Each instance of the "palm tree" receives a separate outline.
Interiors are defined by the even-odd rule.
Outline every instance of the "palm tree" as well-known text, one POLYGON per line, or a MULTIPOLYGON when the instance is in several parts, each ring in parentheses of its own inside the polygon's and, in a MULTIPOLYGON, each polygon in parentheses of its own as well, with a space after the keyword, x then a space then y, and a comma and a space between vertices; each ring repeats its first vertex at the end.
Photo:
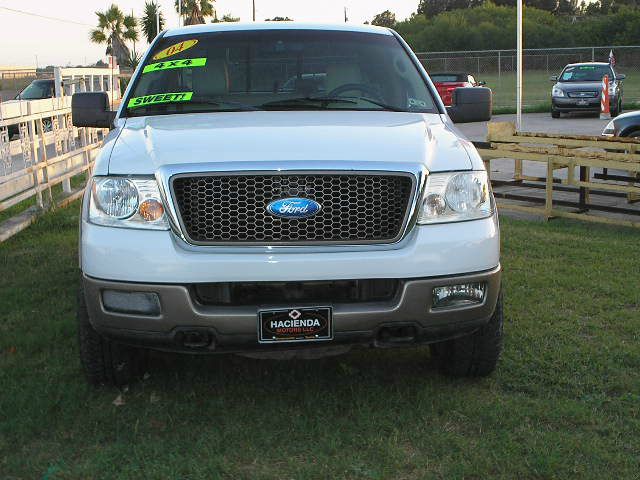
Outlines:
POLYGON ((176 11, 178 11, 178 2, 181 1, 181 12, 183 17, 185 17, 184 24, 186 25, 205 24, 205 18, 214 16, 215 12, 213 4, 216 0, 175 0, 176 11))
POLYGON ((141 30, 150 44, 159 32, 157 28, 157 15, 159 15, 160 32, 164 29, 165 21, 164 16, 160 9, 160 7, 155 0, 145 2, 144 13, 141 20, 141 30))
POLYGON ((133 15, 127 15, 126 17, 117 5, 113 4, 103 12, 99 11, 95 12, 98 17, 98 27, 94 29, 90 33, 90 38, 92 42, 101 44, 106 42, 107 46, 106 54, 116 56, 120 65, 126 65, 130 57, 130 51, 125 43, 125 39, 134 42, 138 40, 137 21, 133 15))

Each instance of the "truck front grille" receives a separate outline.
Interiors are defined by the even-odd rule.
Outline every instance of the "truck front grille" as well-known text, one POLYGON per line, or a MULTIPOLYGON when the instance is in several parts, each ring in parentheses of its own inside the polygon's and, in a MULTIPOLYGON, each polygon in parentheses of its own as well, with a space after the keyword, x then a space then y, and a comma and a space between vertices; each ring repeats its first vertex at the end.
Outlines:
POLYGON ((371 243, 392 243, 400 239, 408 219, 415 184, 413 175, 400 173, 386 174, 369 173, 305 174, 276 175, 258 174, 216 174, 178 175, 172 179, 172 189, 183 233, 191 243, 205 245, 238 243, 253 244, 341 243, 346 244, 371 243), (313 216, 306 218, 279 218, 270 213, 266 207, 273 201, 292 197, 300 197, 313 200, 321 205, 321 210, 313 216))
POLYGON ((568 92, 567 95, 570 98, 595 98, 599 96, 599 92, 595 91, 576 91, 572 92, 568 92))

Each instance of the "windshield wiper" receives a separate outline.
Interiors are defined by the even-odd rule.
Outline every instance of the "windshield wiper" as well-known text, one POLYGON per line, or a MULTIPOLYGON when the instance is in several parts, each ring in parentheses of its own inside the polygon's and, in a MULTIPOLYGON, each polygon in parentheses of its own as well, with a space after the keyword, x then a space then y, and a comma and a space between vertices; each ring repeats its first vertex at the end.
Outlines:
POLYGON ((367 97, 354 97, 359 99, 360 100, 365 101, 380 107, 385 110, 399 112, 405 112, 406 110, 395 106, 389 105, 367 97))
POLYGON ((193 97, 191 101, 185 103, 182 105, 208 105, 220 107, 225 106, 229 106, 239 111, 251 111, 262 110, 262 108, 252 105, 246 104, 239 102, 230 101, 219 99, 212 99, 196 97, 193 97))
POLYGON ((265 108, 280 107, 303 108, 301 107, 309 106, 309 104, 318 103, 320 108, 328 108, 328 104, 335 103, 357 105, 360 101, 364 101, 380 107, 384 110, 400 112, 407 111, 398 107, 392 106, 367 97, 334 97, 308 96, 289 99, 272 101, 262 104, 261 107, 265 108))
POLYGON ((305 97, 300 97, 280 100, 276 100, 264 103, 259 106, 266 109, 275 107, 290 108, 301 108, 311 106, 308 104, 314 104, 318 103, 317 108, 328 108, 329 103, 337 103, 357 105, 357 101, 347 99, 338 97, 315 97, 307 96, 305 97))

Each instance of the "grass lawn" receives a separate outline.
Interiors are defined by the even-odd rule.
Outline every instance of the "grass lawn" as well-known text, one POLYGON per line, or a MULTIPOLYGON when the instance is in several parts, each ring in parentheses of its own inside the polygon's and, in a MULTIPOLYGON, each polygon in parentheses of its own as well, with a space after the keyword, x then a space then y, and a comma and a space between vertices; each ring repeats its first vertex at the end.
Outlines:
POLYGON ((475 381, 442 378, 430 364, 428 349, 357 351, 344 356, 312 361, 260 361, 227 356, 205 358, 158 355, 148 378, 123 393, 124 406, 112 404, 120 392, 112 388, 93 389, 85 384, 79 367, 74 318, 77 277, 77 204, 45 215, 33 226, 0 246, 0 479, 311 479, 343 478, 366 479, 516 479, 568 479, 638 478, 640 459, 640 257, 637 253, 640 234, 634 230, 559 221, 546 224, 502 219, 506 327, 505 352, 495 375, 475 381))
MULTIPOLYGON (((543 105, 548 107, 546 111, 550 111, 550 97, 553 84, 549 79, 550 75, 543 71, 525 71, 523 83, 523 105, 531 111, 538 111, 543 105)), ((516 101, 516 76, 513 71, 499 76, 495 73, 475 75, 477 79, 487 81, 487 86, 492 88, 494 108, 498 110, 507 107, 515 109, 516 101)), ((624 101, 626 110, 637 109, 640 101, 640 75, 633 73, 624 82, 624 101)))

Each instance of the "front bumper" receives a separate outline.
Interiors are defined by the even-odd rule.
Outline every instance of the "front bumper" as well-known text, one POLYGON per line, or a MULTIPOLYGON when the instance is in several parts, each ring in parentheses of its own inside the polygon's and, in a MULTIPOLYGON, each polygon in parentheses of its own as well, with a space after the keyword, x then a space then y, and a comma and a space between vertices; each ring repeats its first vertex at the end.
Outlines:
MULTIPOLYGON (((582 99, 578 98, 560 97, 553 97, 552 102, 553 110, 561 112, 577 112, 582 111, 599 112, 601 108, 601 101, 599 96, 594 98, 586 98, 582 99)), ((610 105, 616 105, 616 97, 610 97, 610 105)))
POLYGON ((471 274, 401 280, 397 293, 389 301, 365 303, 336 303, 332 305, 334 340, 293 347, 289 344, 265 345, 258 343, 257 334, 258 310, 311 306, 303 304, 289 305, 273 304, 222 307, 200 304, 194 295, 191 284, 161 284, 118 282, 97 279, 84 274, 83 283, 87 306, 92 324, 97 331, 106 336, 126 343, 163 350, 199 353, 263 351, 322 346, 329 344, 365 344, 377 346, 435 342, 472 332, 488 321, 494 312, 500 289, 501 270, 499 265, 489 270, 471 274), (118 313, 105 309, 101 295, 104 289, 131 292, 154 292, 160 297, 161 314, 152 316, 118 313), (435 309, 431 308, 433 287, 474 282, 486 282, 486 293, 482 303, 453 309, 435 309), (185 333, 200 332, 212 340, 206 345, 196 347, 184 345, 185 333), (392 328, 407 327, 411 335, 404 335, 401 342, 388 333, 392 328))

